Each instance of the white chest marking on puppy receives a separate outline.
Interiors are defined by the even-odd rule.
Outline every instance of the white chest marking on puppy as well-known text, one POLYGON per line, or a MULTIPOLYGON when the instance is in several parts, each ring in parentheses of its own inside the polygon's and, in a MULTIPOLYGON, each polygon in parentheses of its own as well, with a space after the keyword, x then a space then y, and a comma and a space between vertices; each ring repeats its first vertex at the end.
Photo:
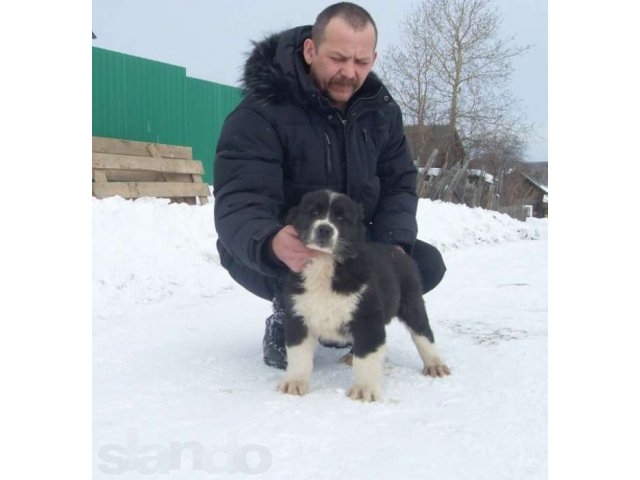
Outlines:
POLYGON ((293 308, 295 313, 303 317, 306 324, 313 336, 340 341, 351 340, 341 333, 341 328, 353 319, 353 314, 359 303, 360 298, 366 289, 365 284, 356 292, 348 294, 337 293, 332 288, 332 281, 334 273, 334 259, 328 255, 320 255, 312 260, 302 273, 305 293, 293 296, 293 308))

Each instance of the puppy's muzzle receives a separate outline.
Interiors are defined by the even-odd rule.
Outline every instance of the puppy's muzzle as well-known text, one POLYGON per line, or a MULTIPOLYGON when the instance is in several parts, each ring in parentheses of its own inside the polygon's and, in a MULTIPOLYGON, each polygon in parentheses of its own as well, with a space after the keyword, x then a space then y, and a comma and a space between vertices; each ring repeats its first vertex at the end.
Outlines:
POLYGON ((319 223, 313 227, 312 232, 310 245, 308 246, 328 251, 330 251, 334 249, 336 238, 336 230, 330 223, 319 223))

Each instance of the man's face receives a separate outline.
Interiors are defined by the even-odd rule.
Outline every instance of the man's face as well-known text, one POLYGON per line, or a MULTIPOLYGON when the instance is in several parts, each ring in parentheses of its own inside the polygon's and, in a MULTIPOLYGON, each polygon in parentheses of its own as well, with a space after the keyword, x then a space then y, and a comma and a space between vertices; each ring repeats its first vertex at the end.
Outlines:
POLYGON ((307 63, 310 67, 311 76, 318 87, 332 102, 337 107, 343 109, 349 100, 362 85, 372 68, 377 55, 375 51, 376 38, 373 26, 369 22, 364 29, 356 31, 340 17, 334 17, 326 26, 324 39, 319 45, 315 45, 311 39, 304 40, 304 56, 307 63))

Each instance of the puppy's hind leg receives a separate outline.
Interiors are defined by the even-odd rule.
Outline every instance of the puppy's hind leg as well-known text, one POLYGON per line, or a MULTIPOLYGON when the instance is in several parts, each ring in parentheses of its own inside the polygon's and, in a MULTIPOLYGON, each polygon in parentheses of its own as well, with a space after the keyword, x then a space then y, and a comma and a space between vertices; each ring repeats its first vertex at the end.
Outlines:
POLYGON ((423 362, 424 366, 422 373, 429 376, 436 377, 442 377, 450 375, 450 369, 441 359, 436 346, 433 333, 430 327, 428 318, 421 294, 417 293, 413 295, 405 295, 402 300, 398 314, 398 318, 408 326, 414 343, 423 362))
POLYGON ((443 377, 451 374, 449 367, 440 358, 436 345, 425 336, 417 334, 411 330, 412 339, 423 361, 424 367, 422 371, 423 374, 434 377, 443 377))

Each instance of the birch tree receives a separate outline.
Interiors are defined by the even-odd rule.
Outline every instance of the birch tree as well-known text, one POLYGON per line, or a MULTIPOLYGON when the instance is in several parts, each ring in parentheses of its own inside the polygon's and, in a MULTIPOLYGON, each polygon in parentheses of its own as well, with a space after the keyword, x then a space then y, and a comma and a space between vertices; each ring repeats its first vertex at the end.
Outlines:
POLYGON ((388 50, 381 62, 381 73, 390 86, 408 121, 420 127, 428 122, 448 125, 452 132, 457 130, 467 151, 476 151, 488 136, 502 134, 525 136, 529 127, 525 124, 521 108, 509 90, 508 85, 512 72, 512 59, 528 50, 528 46, 516 46, 513 38, 502 39, 500 35, 501 16, 490 0, 424 0, 402 20, 403 43, 388 50))

